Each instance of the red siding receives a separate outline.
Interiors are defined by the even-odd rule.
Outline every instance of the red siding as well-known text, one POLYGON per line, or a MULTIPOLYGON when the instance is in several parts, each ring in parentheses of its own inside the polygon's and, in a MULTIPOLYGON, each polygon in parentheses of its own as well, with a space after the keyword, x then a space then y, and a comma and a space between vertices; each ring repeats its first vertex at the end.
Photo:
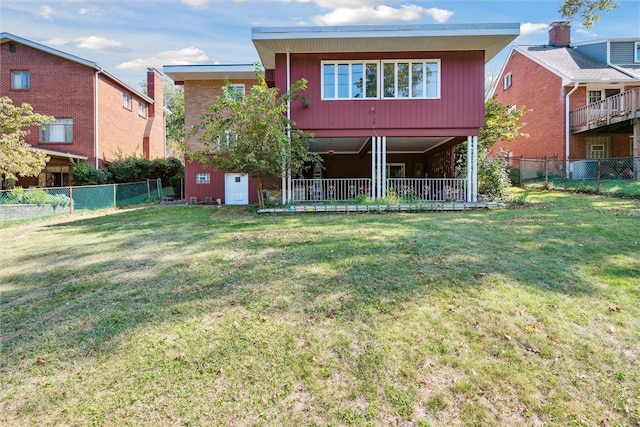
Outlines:
MULTIPOLYGON (((477 129, 484 125, 484 53, 479 51, 462 52, 415 52, 348 54, 291 54, 291 82, 304 78, 308 80, 308 88, 303 95, 310 101, 308 108, 297 103, 292 104, 292 118, 298 127, 313 133, 317 136, 370 136, 374 127, 378 132, 387 136, 465 136, 477 134, 477 129), (441 98, 434 100, 321 100, 321 60, 357 60, 362 59, 441 59, 441 98)), ((286 55, 280 53, 276 58, 275 86, 286 88, 286 55)))
MULTIPOLYGON (((216 171, 211 167, 206 167, 196 161, 187 161, 185 165, 185 198, 188 202, 191 197, 197 197, 199 203, 203 203, 206 197, 212 197, 214 204, 216 199, 221 199, 223 205, 225 202, 225 171, 216 171), (200 173, 210 173, 210 184, 196 184, 196 174, 200 173)), ((257 191, 255 179, 249 177, 249 204, 257 203, 257 191)))

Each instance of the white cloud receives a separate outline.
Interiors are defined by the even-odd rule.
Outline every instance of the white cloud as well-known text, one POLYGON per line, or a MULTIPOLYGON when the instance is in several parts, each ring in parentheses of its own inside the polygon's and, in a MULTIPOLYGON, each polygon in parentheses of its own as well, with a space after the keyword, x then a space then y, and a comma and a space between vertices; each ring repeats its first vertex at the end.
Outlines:
POLYGON ((55 10, 47 5, 41 6, 38 10, 37 14, 45 19, 50 20, 51 20, 52 16, 57 12, 55 10))
POLYGON ((579 34, 589 38, 596 38, 601 37, 600 35, 583 27, 580 27, 575 30, 577 34, 579 34))
POLYGON ((82 48, 91 50, 104 51, 121 52, 129 50, 122 46, 122 43, 115 40, 107 39, 102 37, 94 36, 89 36, 75 39, 78 48, 82 48))
POLYGON ((153 56, 145 57, 122 63, 116 66, 117 69, 124 70, 137 71, 152 67, 160 69, 164 65, 184 65, 205 64, 218 63, 209 58, 202 50, 194 47, 189 47, 178 50, 173 50, 160 52, 153 56))
POLYGON ((71 40, 59 37, 58 37, 47 40, 43 44, 55 46, 60 46, 65 45, 71 42, 71 40))
POLYGON ((88 14, 90 11, 90 9, 86 8, 81 8, 79 11, 80 14, 83 15, 88 14))
POLYGON ((453 13, 445 10, 433 8, 427 9, 414 5, 405 5, 397 8, 381 5, 373 7, 368 6, 356 7, 339 7, 324 15, 319 15, 314 18, 315 23, 321 25, 369 24, 373 24, 394 21, 413 21, 418 20, 421 16, 426 14, 441 23, 446 21, 453 13))
POLYGON ((211 0, 181 0, 182 3, 196 8, 205 8, 209 5, 210 1, 211 0))
POLYGON ((537 34, 547 32, 549 28, 549 25, 545 23, 525 23, 521 24, 520 31, 520 36, 528 36, 533 34, 537 34))
POLYGON ((429 8, 424 11, 427 15, 431 16, 435 21, 439 23, 443 23, 447 21, 454 13, 448 10, 436 8, 429 8))

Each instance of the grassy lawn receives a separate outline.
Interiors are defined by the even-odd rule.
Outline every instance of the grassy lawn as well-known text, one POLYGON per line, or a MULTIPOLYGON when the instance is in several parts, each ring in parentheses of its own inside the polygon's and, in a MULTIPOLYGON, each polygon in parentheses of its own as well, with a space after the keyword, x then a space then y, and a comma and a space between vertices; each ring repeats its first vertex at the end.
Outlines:
POLYGON ((134 426, 219 425, 306 426, 310 425, 481 426, 638 426, 640 416, 640 200, 544 192, 531 194, 525 208, 449 213, 259 216, 243 208, 195 206, 149 206, 136 209, 85 213, 0 226, 0 303, 2 356, 0 364, 0 425, 129 425, 134 426))

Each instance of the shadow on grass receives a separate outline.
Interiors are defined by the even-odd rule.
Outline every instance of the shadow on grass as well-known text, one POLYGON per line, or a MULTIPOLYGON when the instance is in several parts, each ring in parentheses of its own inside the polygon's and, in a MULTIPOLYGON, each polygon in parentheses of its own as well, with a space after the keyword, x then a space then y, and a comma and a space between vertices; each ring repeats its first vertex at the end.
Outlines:
POLYGON ((253 313, 297 312, 301 320, 331 318, 347 321, 368 319, 377 313, 392 314, 413 299, 447 291, 455 303, 455 292, 486 285, 489 277, 500 277, 527 288, 577 297, 598 293, 598 284, 585 272, 585 266, 599 265, 615 281, 629 281, 640 276, 639 264, 613 265, 611 255, 639 250, 630 242, 640 240, 640 233, 634 219, 596 210, 586 201, 577 201, 552 196, 538 207, 529 210, 407 214, 258 216, 245 209, 197 207, 152 207, 91 218, 69 219, 42 227, 37 232, 43 241, 27 253, 13 255, 11 264, 25 267, 0 273, 2 288, 4 370, 21 358, 46 348, 60 348, 73 358, 110 350, 115 338, 145 324, 192 317, 234 306, 243 306, 253 313))

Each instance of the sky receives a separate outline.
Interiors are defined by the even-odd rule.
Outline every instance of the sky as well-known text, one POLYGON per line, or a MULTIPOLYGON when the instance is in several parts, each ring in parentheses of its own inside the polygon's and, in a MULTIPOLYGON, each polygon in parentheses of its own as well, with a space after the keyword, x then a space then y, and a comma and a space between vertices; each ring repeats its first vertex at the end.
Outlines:
MULTIPOLYGON (((7 32, 94 62, 133 87, 138 87, 145 78, 147 67, 162 69, 163 65, 210 64, 251 64, 259 59, 251 40, 251 27, 281 27, 374 24, 435 24, 520 23, 521 34, 513 44, 539 45, 548 43, 548 24, 561 18, 558 9, 563 0, 514 0, 504 1, 482 0, 455 1, 451 0, 0 0, 0 32, 7 32)), ((640 0, 620 0, 620 9, 606 14, 589 29, 584 28, 578 20, 572 23, 572 42, 609 38, 640 37, 640 0)), ((487 73, 499 73, 509 51, 509 46, 487 64, 487 73)))

